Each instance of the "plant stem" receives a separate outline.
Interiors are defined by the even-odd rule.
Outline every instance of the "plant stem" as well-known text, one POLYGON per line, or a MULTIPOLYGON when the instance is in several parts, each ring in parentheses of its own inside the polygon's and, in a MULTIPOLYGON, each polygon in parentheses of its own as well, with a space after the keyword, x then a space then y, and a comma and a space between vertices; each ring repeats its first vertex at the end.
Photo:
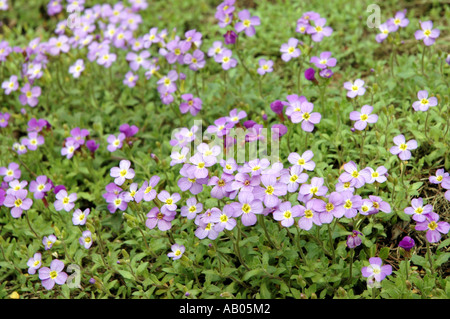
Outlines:
POLYGON ((424 46, 423 49, 421 63, 421 71, 423 76, 426 76, 424 72, 424 58, 425 56, 426 46, 424 46))
POLYGON ((301 59, 299 58, 298 62, 298 66, 297 83, 297 90, 299 94, 301 91, 301 78, 302 68, 301 59))
POLYGON ((269 243, 273 248, 277 250, 279 249, 273 242, 268 231, 266 226, 265 221, 264 215, 258 215, 259 221, 264 231, 266 237, 269 243))
POLYGON ((329 236, 329 240, 332 254, 333 260, 333 262, 336 258, 335 257, 335 250, 332 237, 331 224, 331 223, 327 225, 329 236))
POLYGON ((26 212, 25 215, 26 220, 30 229, 38 239, 40 238, 37 234, 36 232, 32 227, 28 217, 28 212, 26 212))
POLYGON ((427 250, 428 260, 430 265, 430 269, 433 276, 434 274, 434 270, 431 254, 430 244, 429 244, 428 240, 426 240, 426 244, 427 250))

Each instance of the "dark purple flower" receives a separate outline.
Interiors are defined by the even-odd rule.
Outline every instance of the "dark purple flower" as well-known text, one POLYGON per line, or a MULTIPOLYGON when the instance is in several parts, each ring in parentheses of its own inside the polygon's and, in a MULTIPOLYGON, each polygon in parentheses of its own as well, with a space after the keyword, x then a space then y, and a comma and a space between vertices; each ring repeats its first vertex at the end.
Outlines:
POLYGON ((408 236, 405 236, 399 243, 399 247, 400 247, 404 249, 409 252, 415 245, 415 240, 408 236))
POLYGON ((96 141, 92 139, 86 142, 86 146, 89 150, 90 151, 93 153, 98 149, 99 145, 99 143, 96 143, 96 141))
POLYGON ((232 30, 229 30, 224 34, 224 38, 225 44, 229 45, 230 44, 235 44, 237 38, 237 34, 233 31, 232 30))
POLYGON ((352 234, 348 235, 347 240, 347 247, 352 249, 360 245, 361 245, 362 241, 361 237, 359 237, 363 235, 360 231, 354 230, 353 229, 352 234))
POLYGON ((316 81, 317 83, 317 80, 315 78, 315 69, 313 68, 309 68, 305 70, 304 75, 307 80, 312 81, 316 81))
POLYGON ((129 124, 125 123, 126 124, 123 124, 119 127, 119 131, 125 135, 127 137, 131 137, 135 135, 139 130, 139 128, 138 127, 134 125, 130 126, 129 124))

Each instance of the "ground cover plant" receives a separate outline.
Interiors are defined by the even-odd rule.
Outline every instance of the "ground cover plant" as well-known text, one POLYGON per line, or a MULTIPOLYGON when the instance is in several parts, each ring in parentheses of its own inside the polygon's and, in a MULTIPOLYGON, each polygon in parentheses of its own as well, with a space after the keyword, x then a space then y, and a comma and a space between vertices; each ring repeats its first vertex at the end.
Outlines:
POLYGON ((438 1, 215 1, 168 1, 0 0, 0 144, 0 298, 167 298, 186 299, 353 298, 449 298, 450 201, 449 6, 438 1))

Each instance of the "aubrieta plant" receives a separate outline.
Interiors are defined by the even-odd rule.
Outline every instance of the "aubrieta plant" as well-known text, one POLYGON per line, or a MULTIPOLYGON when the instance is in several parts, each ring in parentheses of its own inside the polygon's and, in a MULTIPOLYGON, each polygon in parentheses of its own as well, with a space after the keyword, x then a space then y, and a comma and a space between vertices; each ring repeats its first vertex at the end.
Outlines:
POLYGON ((442 2, 399 9, 397 1, 383 1, 377 26, 370 26, 366 2, 334 1, 335 10, 320 1, 275 3, 263 1, 214 0, 173 2, 140 0, 113 1, 31 0, 24 13, 18 1, 0 0, 0 146, 0 298, 134 298, 163 299, 346 298, 450 298, 450 237, 450 128, 448 35, 445 31, 450 11, 442 2))

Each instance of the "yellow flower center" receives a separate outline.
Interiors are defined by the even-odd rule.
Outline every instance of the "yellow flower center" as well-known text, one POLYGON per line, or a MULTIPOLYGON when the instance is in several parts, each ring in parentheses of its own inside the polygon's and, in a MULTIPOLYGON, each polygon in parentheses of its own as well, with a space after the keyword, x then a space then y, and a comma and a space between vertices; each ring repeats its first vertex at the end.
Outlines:
POLYGON ((248 213, 251 211, 251 206, 249 204, 245 203, 242 207, 242 211, 247 214, 248 213))
POLYGON ((204 168, 205 167, 205 163, 203 162, 199 162, 201 163, 198 163, 197 167, 198 165, 198 168, 204 168))
POLYGON ((379 177, 379 173, 377 172, 373 172, 372 175, 372 177, 377 178, 375 177, 379 177))
POLYGON ((298 176, 297 175, 293 175, 290 177, 290 181, 292 182, 296 182, 298 178, 298 176))
POLYGON ((158 213, 157 215, 157 219, 161 220, 164 216, 162 213, 158 213))
POLYGON ((19 197, 18 199, 16 199, 14 203, 16 207, 20 207, 22 205, 22 201, 19 197))
POLYGON ((124 169, 120 171, 120 175, 123 177, 127 174, 127 170, 124 169))
POLYGON ((288 49, 288 53, 292 54, 295 50, 295 48, 293 47, 289 47, 288 49))
POLYGON ((353 85, 351 89, 354 91, 358 91, 359 87, 354 85, 353 85))
POLYGON ((434 221, 433 221, 428 224, 428 228, 431 230, 435 230, 438 226, 438 224, 434 221))
POLYGON ((334 205, 332 203, 328 203, 327 202, 326 207, 327 212, 329 212, 333 210, 334 209, 334 205))
POLYGON ((179 250, 177 250, 173 253, 177 256, 180 256, 181 255, 181 251, 179 250))
POLYGON ((36 260, 33 264, 34 267, 38 266, 40 262, 39 260, 36 260))
POLYGON ((166 200, 166 204, 169 205, 171 205, 173 203, 173 199, 169 198, 166 200))
POLYGON ((152 186, 148 186, 145 190, 144 192, 145 194, 149 193, 152 189, 152 186))
POLYGON ((70 200, 69 199, 68 197, 64 197, 63 200, 63 204, 68 204, 70 200))
POLYGON ((352 208, 352 201, 349 199, 348 198, 345 202, 344 206, 347 210, 348 209, 352 208))
POLYGON ((439 176, 437 176, 436 180, 438 181, 442 181, 443 180, 443 176, 441 175, 439 176))
POLYGON ((84 214, 80 214, 79 216, 79 220, 82 221, 84 220, 85 216, 84 214))
POLYGON ((403 151, 405 151, 407 149, 407 145, 403 143, 398 147, 403 151))
POLYGON ((305 164, 305 160, 302 158, 300 158, 297 163, 299 164, 297 165, 304 165, 305 164))
POLYGON ((422 99, 421 100, 421 104, 426 105, 429 103, 428 99, 424 98, 422 99))
POLYGON ((265 193, 269 194, 267 195, 272 195, 274 191, 274 190, 273 186, 271 186, 269 185, 266 189, 265 193))
POLYGON ((243 23, 245 27, 249 27, 251 24, 250 20, 244 20, 243 23))
POLYGON ((177 56, 181 54, 181 50, 177 48, 177 49, 174 50, 175 55, 177 55, 177 56))
POLYGON ((321 26, 316 26, 315 28, 316 32, 321 32, 323 30, 321 26))
POLYGON ((189 211, 190 212, 192 213, 196 211, 196 206, 192 205, 194 206, 190 206, 189 211))
POLYGON ((228 221, 228 216, 224 214, 223 213, 220 217, 220 222, 224 223, 228 221))
POLYGON ((317 187, 313 187, 310 189, 310 193, 314 195, 315 194, 318 192, 318 188, 317 187))
POLYGON ((51 279, 54 280, 58 275, 58 273, 57 272, 53 270, 53 272, 52 270, 49 274, 51 279))
POLYGON ((362 121, 366 121, 368 119, 368 115, 366 114, 362 114, 360 117, 360 118, 362 121))
POLYGON ((431 30, 425 30, 424 33, 425 36, 428 37, 431 35, 431 30))
POLYGON ((307 112, 305 112, 305 114, 304 112, 302 116, 304 120, 308 120, 310 118, 310 114, 307 112))
POLYGON ((229 62, 230 58, 228 56, 224 56, 222 60, 225 64, 226 63, 229 62))
POLYGON ((87 243, 90 243, 91 242, 91 238, 89 237, 87 237, 83 240, 87 243))
POLYGON ((311 218, 313 217, 313 213, 312 210, 308 209, 303 213, 305 213, 305 217, 307 218, 311 218))
POLYGON ((284 212, 283 216, 287 219, 291 218, 292 216, 292 215, 291 211, 288 210, 284 212))
POLYGON ((353 171, 351 175, 352 177, 357 178, 359 177, 359 172, 357 171, 353 171))
POLYGON ((415 209, 415 213, 418 214, 422 214, 423 212, 423 208, 422 207, 418 207, 415 209))

